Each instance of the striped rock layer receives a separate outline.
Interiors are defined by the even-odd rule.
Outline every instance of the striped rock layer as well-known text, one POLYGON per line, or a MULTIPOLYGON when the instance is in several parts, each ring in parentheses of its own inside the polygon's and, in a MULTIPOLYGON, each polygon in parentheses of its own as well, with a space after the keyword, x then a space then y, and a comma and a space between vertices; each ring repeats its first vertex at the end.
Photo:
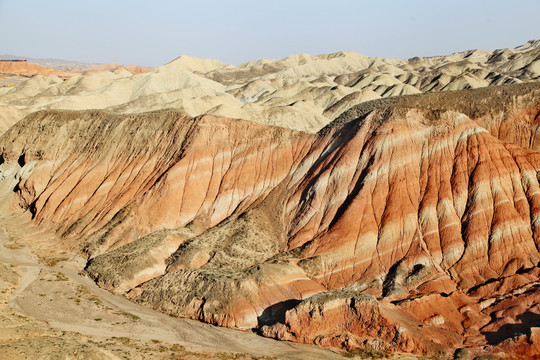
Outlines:
POLYGON ((30 211, 37 225, 56 231, 57 239, 51 241, 56 250, 84 251, 88 256, 86 270, 100 285, 172 315, 192 318, 223 326, 254 329, 267 337, 349 348, 370 347, 427 354, 450 353, 465 347, 476 353, 504 353, 526 357, 540 353, 540 266, 540 153, 540 85, 531 84, 396 98, 362 104, 348 111, 316 135, 246 121, 207 116, 192 118, 170 111, 131 115, 115 115, 100 111, 72 112, 43 111, 28 116, 0 137, 1 171, 3 180, 15 179, 14 204, 30 211))

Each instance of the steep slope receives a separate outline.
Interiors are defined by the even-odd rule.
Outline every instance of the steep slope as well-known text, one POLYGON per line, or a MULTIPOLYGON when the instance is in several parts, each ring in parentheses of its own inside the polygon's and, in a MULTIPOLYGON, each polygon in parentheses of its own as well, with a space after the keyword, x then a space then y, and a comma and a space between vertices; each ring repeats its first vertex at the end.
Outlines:
POLYGON ((464 347, 478 354, 504 351, 515 357, 538 355, 539 261, 540 158, 537 135, 540 107, 540 84, 522 84, 492 88, 374 100, 359 105, 316 134, 212 116, 190 117, 176 110, 135 115, 120 115, 99 111, 46 111, 34 113, 12 127, 0 138, 1 178, 15 182, 13 205, 30 210, 36 224, 55 231, 60 241, 48 243, 48 252, 83 251, 89 256, 86 270, 100 285, 167 313, 231 327, 252 328, 269 337, 348 348, 371 347, 428 354, 449 353, 464 347))

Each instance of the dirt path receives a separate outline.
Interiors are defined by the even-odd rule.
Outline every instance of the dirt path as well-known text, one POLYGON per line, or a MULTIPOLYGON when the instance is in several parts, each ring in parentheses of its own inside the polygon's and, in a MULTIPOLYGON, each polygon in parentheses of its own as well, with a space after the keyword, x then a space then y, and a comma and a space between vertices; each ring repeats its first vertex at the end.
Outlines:
POLYGON ((15 242, 5 228, 0 231, 0 263, 13 269, 20 274, 20 279, 6 304, 22 317, 46 323, 48 327, 60 331, 78 333, 97 340, 115 338, 148 341, 155 343, 178 344, 192 351, 238 353, 287 359, 344 359, 337 350, 325 349, 314 346, 275 341, 250 333, 217 327, 186 319, 173 318, 131 302, 125 298, 108 292, 100 288, 90 279, 80 275, 79 272, 85 262, 81 259, 61 259, 55 264, 44 265, 26 248, 15 242))

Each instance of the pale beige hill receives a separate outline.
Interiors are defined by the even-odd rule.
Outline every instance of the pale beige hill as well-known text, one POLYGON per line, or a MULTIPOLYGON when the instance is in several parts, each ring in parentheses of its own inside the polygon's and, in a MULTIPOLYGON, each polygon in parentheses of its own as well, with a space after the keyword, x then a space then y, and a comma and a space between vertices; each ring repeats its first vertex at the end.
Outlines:
POLYGON ((11 88, 5 89, 2 98, 2 102, 6 105, 10 104, 15 105, 30 105, 34 99, 38 98, 40 93, 53 86, 58 85, 63 83, 62 79, 54 75, 38 75, 11 88))
POLYGON ((371 58, 366 56, 350 52, 342 52, 334 54, 313 56, 304 55, 292 57, 292 61, 287 58, 282 63, 288 64, 294 61, 292 66, 288 65, 282 70, 274 74, 267 74, 264 78, 278 77, 283 78, 314 77, 323 75, 334 76, 352 72, 359 69, 378 66, 384 64, 398 64, 401 60, 393 59, 371 58))
POLYGON ((10 106, 0 106, 0 136, 4 133, 15 123, 17 119, 24 117, 28 113, 23 110, 10 106))
POLYGON ((92 65, 85 69, 85 71, 99 71, 108 70, 116 72, 118 70, 122 70, 126 71, 130 74, 137 74, 144 73, 150 70, 150 68, 136 66, 131 64, 127 65, 123 65, 116 63, 111 63, 109 64, 96 64, 92 65))
POLYGON ((213 96, 205 96, 195 97, 189 96, 183 97, 182 95, 185 91, 180 90, 170 93, 154 94, 146 96, 142 96, 133 101, 109 108, 109 110, 119 113, 138 113, 142 111, 150 111, 159 110, 164 108, 169 109, 180 109, 187 114, 191 116, 196 116, 199 114, 213 114, 212 109, 219 107, 226 107, 231 110, 226 112, 231 117, 246 118, 235 114, 242 114, 242 104, 240 101, 228 94, 220 94, 213 96))
MULTIPOLYGON (((131 112, 147 111, 153 109, 160 109, 175 101, 189 99, 199 99, 198 102, 205 102, 205 98, 211 96, 224 96, 225 86, 195 74, 180 66, 169 64, 146 73, 133 75, 124 71, 91 71, 75 76, 65 81, 55 77, 38 76, 13 88, 4 91, 2 99, 6 104, 23 105, 33 110, 48 109, 99 109, 117 107, 121 105, 125 108, 129 107, 131 112), (153 102, 148 102, 148 97, 153 97, 153 102)), ((207 106, 203 110, 213 107, 207 106)), ((201 111, 198 106, 196 111, 201 111)))
POLYGON ((66 80, 53 76, 38 76, 11 88, 0 88, 0 105, 26 108, 27 112, 45 109, 105 109, 119 113, 136 113, 164 109, 178 109, 192 116, 211 114, 244 119, 311 132, 317 131, 348 108, 367 100, 429 92, 462 90, 535 81, 540 79, 540 48, 537 41, 532 41, 516 49, 482 50, 470 50, 449 55, 405 60, 370 57, 351 52, 343 52, 319 55, 299 54, 280 59, 266 59, 251 61, 234 67, 212 59, 200 59, 183 55, 168 63, 143 74, 133 75, 125 69, 86 72, 66 80))
POLYGON ((123 77, 125 76, 129 76, 133 73, 123 67, 119 67, 113 70, 114 75, 115 74, 123 77))
POLYGON ((364 89, 359 91, 354 92, 344 97, 333 105, 326 109, 323 115, 329 119, 333 120, 344 112, 352 106, 368 101, 377 99, 382 98, 378 94, 371 90, 364 89))
POLYGON ((528 42, 522 45, 515 48, 517 50, 524 50, 533 47, 540 47, 540 40, 529 40, 528 42))
POLYGON ((231 117, 241 119, 249 119, 253 121, 264 123, 270 125, 285 127, 296 130, 305 131, 309 129, 321 129, 328 123, 328 119, 321 114, 314 111, 310 104, 297 103, 292 106, 279 106, 266 107, 255 104, 247 104, 241 107, 226 105, 228 104, 221 104, 207 111, 208 114, 231 117))
POLYGON ((228 65, 221 62, 217 60, 211 59, 202 59, 189 56, 183 55, 166 64, 161 67, 166 68, 180 67, 193 72, 206 73, 217 69, 221 69, 233 67, 232 65, 228 65))

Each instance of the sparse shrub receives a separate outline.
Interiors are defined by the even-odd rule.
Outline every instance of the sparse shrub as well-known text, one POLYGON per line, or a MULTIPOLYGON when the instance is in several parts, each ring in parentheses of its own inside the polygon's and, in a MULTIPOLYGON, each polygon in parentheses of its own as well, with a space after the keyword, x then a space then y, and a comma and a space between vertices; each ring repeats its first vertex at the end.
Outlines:
POLYGON ((103 306, 103 301, 102 303, 101 299, 96 296, 92 295, 94 296, 92 296, 88 299, 95 304, 97 306, 103 306))
POLYGON ((121 343, 124 344, 129 344, 131 340, 130 338, 126 337, 113 337, 112 339, 116 340, 121 343))
POLYGON ((40 257, 40 261, 45 265, 49 267, 53 267, 57 265, 60 262, 69 260, 69 258, 65 257, 52 256, 50 257, 40 257))
POLYGON ((5 244, 4 247, 10 250, 16 250, 21 249, 25 247, 25 245, 18 243, 7 243, 9 244, 5 244))
POLYGON ((141 319, 140 317, 134 314, 126 312, 123 312, 123 315, 130 318, 135 321, 137 321, 141 319))
POLYGON ((90 292, 88 288, 86 286, 82 285, 78 285, 76 289, 77 291, 78 292, 84 294, 90 294, 90 292))
POLYGON ((54 275, 56 275, 56 280, 59 281, 66 281, 70 280, 62 273, 58 272, 54 275))
POLYGON ((174 345, 170 346, 170 350, 176 352, 183 352, 185 351, 185 347, 181 345, 177 344, 172 344, 174 345))

